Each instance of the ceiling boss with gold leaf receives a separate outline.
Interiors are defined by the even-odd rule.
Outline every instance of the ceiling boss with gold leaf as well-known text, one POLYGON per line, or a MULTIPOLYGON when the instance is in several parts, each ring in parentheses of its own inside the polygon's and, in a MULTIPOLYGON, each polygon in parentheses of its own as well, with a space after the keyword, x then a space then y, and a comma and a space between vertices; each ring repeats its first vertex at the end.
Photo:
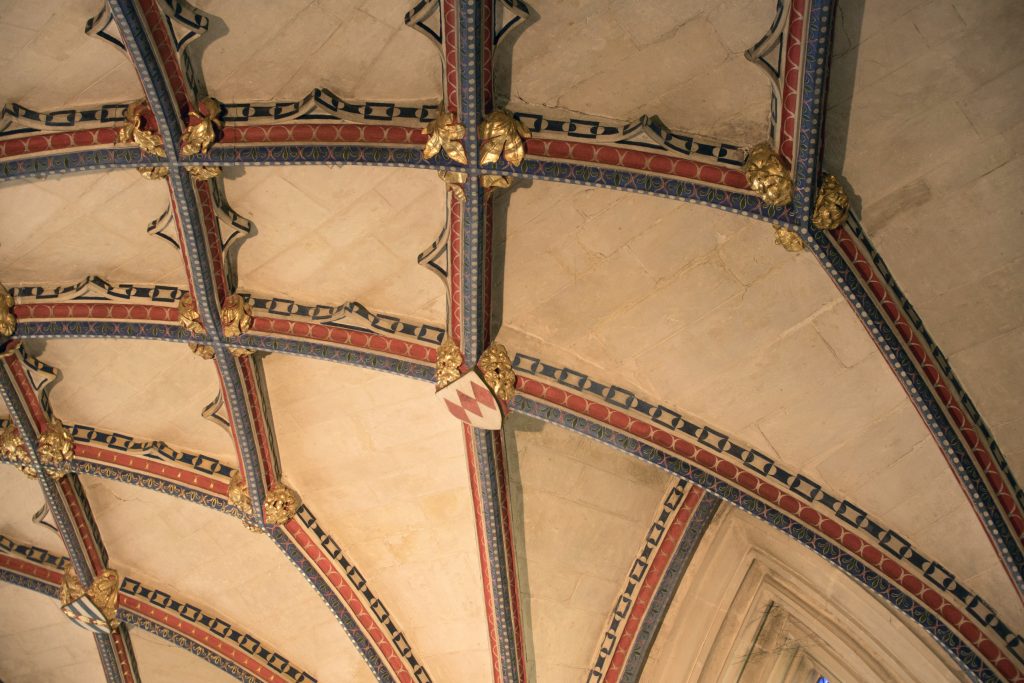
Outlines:
POLYGON ((262 530, 258 523, 253 519, 253 511, 251 499, 248 493, 242 473, 238 470, 234 470, 230 477, 228 492, 228 503, 236 509, 241 515, 243 525, 247 529, 254 532, 261 532, 262 530))
POLYGON ((429 136, 423 150, 423 159, 431 159, 442 151, 454 162, 465 165, 469 162, 462 142, 466 134, 465 126, 458 122, 454 114, 450 112, 442 105, 437 118, 430 122, 422 129, 422 133, 429 136))
POLYGON ((145 101, 137 101, 130 104, 126 111, 126 122, 119 131, 117 141, 122 144, 135 143, 145 153, 153 156, 164 157, 168 156, 163 146, 163 140, 159 133, 154 131, 155 125, 153 121, 152 112, 145 101))
POLYGON ((752 148, 743 169, 751 189, 756 194, 767 204, 774 207, 784 206, 791 203, 793 198, 793 179, 785 163, 779 156, 775 149, 768 143, 761 143, 752 148))
POLYGON ((494 164, 501 158, 513 166, 519 166, 522 162, 525 155, 525 144, 524 140, 530 137, 529 133, 518 120, 509 113, 502 110, 497 110, 487 115, 480 126, 481 145, 480 150, 480 165, 494 164))
MULTIPOLYGON (((125 123, 118 131, 117 141, 121 144, 135 144, 146 154, 157 157, 166 158, 167 154, 163 146, 162 136, 155 129, 155 123, 150 107, 143 99, 132 103, 126 108, 125 123)), ((169 171, 166 166, 154 166, 150 167, 139 167, 138 172, 147 179, 156 180, 167 178, 169 171)))
POLYGON ((0 336, 7 337, 14 335, 16 327, 16 318, 14 314, 14 299, 8 290, 0 283, 0 336))
POLYGON ((834 175, 827 174, 824 179, 819 189, 812 218, 813 225, 821 230, 832 230, 841 225, 849 213, 849 199, 845 189, 834 175))
MULTIPOLYGON (((222 126, 223 107, 217 100, 208 97, 201 100, 197 105, 196 109, 189 112, 188 116, 189 124, 182 137, 181 146, 181 155, 187 157, 206 154, 215 141, 222 126)), ((208 180, 220 175, 221 169, 215 166, 186 166, 187 171, 197 180, 208 180)))
POLYGON ((278 482, 271 487, 267 494, 264 504, 264 519, 267 524, 274 526, 285 524, 294 517, 301 503, 297 493, 282 483, 278 482))
POLYGON ((34 480, 38 475, 16 427, 12 424, 7 424, 0 432, 0 452, 5 460, 14 464, 25 475, 34 480))
POLYGON ((243 335, 251 329, 253 323, 251 306, 241 294, 231 294, 225 300, 221 312, 221 323, 225 337, 235 337, 243 335))
POLYGON ((74 454, 74 443, 68 430, 58 418, 51 417, 44 430, 40 433, 38 441, 38 451, 39 457, 44 466, 54 477, 59 478, 69 474, 74 454))

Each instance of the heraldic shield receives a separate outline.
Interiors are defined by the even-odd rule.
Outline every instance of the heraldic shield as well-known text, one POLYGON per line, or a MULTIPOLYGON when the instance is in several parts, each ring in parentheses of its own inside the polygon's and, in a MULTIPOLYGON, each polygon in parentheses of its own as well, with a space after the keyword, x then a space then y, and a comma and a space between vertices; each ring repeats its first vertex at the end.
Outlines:
POLYGON ((62 611, 77 625, 92 632, 101 634, 110 633, 111 629, 102 612, 93 600, 84 595, 62 607, 62 611))
POLYGON ((501 403, 476 370, 474 369, 435 393, 437 397, 456 418, 474 427, 487 430, 497 430, 501 428, 504 416, 501 403))

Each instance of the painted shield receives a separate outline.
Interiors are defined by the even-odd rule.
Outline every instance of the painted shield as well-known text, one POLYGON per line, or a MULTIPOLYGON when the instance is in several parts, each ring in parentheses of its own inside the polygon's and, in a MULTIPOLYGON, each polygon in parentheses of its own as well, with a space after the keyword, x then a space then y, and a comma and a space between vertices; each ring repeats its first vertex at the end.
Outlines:
POLYGON ((88 597, 88 596, 84 595, 62 607, 63 612, 77 625, 92 632, 102 634, 111 632, 110 627, 98 606, 88 597))
POLYGON ((475 369, 464 375, 454 382, 436 392, 437 397, 456 418, 474 427, 489 430, 498 430, 502 427, 503 414, 500 402, 475 369))

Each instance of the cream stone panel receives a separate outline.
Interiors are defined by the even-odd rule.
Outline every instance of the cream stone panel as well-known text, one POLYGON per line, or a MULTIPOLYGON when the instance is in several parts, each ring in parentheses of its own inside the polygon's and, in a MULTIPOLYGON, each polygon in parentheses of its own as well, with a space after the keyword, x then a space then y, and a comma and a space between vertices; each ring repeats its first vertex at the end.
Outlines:
POLYGON ((1024 425, 1019 418, 1024 362, 1017 350, 1024 321, 1021 219, 1017 199, 1024 187, 1024 127, 1019 122, 1024 80, 1024 58, 1016 48, 1024 7, 1012 0, 978 3, 961 0, 929 3, 915 0, 887 3, 868 3, 858 11, 840 6, 828 115, 825 165, 845 177, 863 214, 863 225, 993 431, 1018 481, 1024 479, 1024 425))
MULTIPOLYGON (((641 677, 643 683, 734 681, 743 672, 745 657, 757 637, 767 602, 772 602, 803 627, 803 636, 782 646, 781 650, 797 647, 840 681, 967 681, 931 638, 836 568, 802 546, 740 510, 724 505, 701 543, 666 614, 641 677)), ((747 665, 769 664, 755 656, 747 665)), ((765 652, 769 658, 782 652, 765 652)), ((799 628, 791 632, 791 639, 799 633, 799 628)))
POLYGON ((510 107, 532 110, 555 109, 568 116, 632 121, 643 114, 658 114, 671 129, 741 144, 754 144, 766 137, 771 92, 768 78, 742 54, 767 32, 775 15, 775 2, 768 0, 730 0, 723 2, 699 0, 626 3, 609 0, 535 0, 529 3, 538 20, 523 31, 512 48, 510 107))
POLYGON ((412 5, 404 0, 290 0, 254 10, 248 0, 199 0, 194 4, 212 16, 211 28, 202 42, 201 68, 212 95, 223 101, 246 101, 299 99, 316 87, 327 87, 341 97, 387 101, 440 98, 440 56, 436 47, 422 35, 404 25, 403 18, 412 5))
POLYGON ((238 459, 230 434, 225 428, 202 417, 203 408, 217 397, 220 387, 215 362, 202 359, 192 353, 185 344, 130 340, 91 339, 87 340, 52 340, 31 345, 30 352, 60 371, 60 379, 52 388, 50 395, 53 412, 67 424, 80 423, 146 440, 162 440, 172 447, 211 455, 233 466, 238 459))
MULTIPOLYGON (((790 471, 801 473, 851 501, 916 544, 922 538, 921 551, 942 563, 993 604, 1013 605, 1017 598, 1009 579, 990 572, 1000 563, 949 467, 911 403, 850 308, 809 252, 794 255, 773 244, 770 226, 721 211, 653 197, 540 183, 512 195, 506 249, 504 324, 499 336, 507 347, 636 391, 639 396, 688 414, 768 454, 790 471), (528 254, 543 239, 550 239, 557 266, 551 265, 543 291, 538 291, 528 254), (945 514, 962 521, 977 543, 941 533, 945 514), (666 265, 666 252, 675 256, 674 271, 666 265), (963 551, 966 542, 976 553, 968 557, 963 551), (917 488, 922 479, 934 485, 917 488)), ((1012 625, 1024 624, 1020 612, 1004 616, 1012 625)), ((1014 357, 1009 349, 997 357, 1014 357)))
POLYGON ((437 324, 444 320, 445 294, 443 285, 433 273, 417 264, 417 256, 433 243, 445 223, 445 188, 435 173, 420 170, 361 167, 288 166, 284 167, 249 168, 231 173, 225 187, 231 206, 256 223, 259 233, 241 246, 238 259, 240 288, 258 295, 288 297, 304 303, 336 305, 356 300, 371 309, 437 324))
POLYGON ((580 436, 519 415, 513 417, 507 430, 512 509, 517 546, 517 566, 523 603, 527 659, 532 681, 584 681, 612 608, 665 494, 674 481, 670 475, 580 436))
POLYGON ((90 275, 99 275, 111 283, 170 284, 186 286, 185 271, 180 253, 166 241, 147 233, 147 226, 169 207, 168 184, 145 179, 133 169, 72 174, 39 179, 5 181, 0 186, 0 276, 8 287, 18 284, 73 284, 90 275))
POLYGON ((373 681, 373 677, 332 612, 270 538, 246 530, 237 518, 137 486, 93 478, 84 478, 84 485, 110 556, 110 566, 124 574, 212 612, 240 629, 253 633, 300 664, 318 680, 373 681))
POLYGON ((0 5, 0 62, 4 75, 0 90, 0 102, 14 102, 42 111, 69 106, 131 101, 143 97, 142 89, 132 64, 125 54, 107 41, 85 34, 85 24, 101 7, 95 0, 41 0, 30 2, 19 0, 4 0, 0 5))
POLYGON ((74 625, 61 611, 57 601, 34 591, 0 581, 0 678, 7 683, 38 683, 43 680, 52 683, 102 683, 106 680, 93 637, 89 632, 74 625))
POLYGON ((490 674, 489 647, 478 549, 461 424, 434 398, 432 384, 349 366, 275 354, 265 364, 285 480, 299 492, 323 526, 367 579, 413 647, 413 651, 435 680, 484 681, 490 674))
MULTIPOLYGON (((130 633, 140 678, 148 683, 180 683, 184 681, 191 683, 226 683, 237 679, 192 653, 140 628, 133 628, 130 633)), ((255 632, 254 637, 260 638, 259 634, 255 632)), ((287 652, 279 653, 287 657, 287 652)))
POLYGON ((38 480, 31 479, 12 466, 3 464, 0 468, 0 498, 3 502, 3 509, 0 513, 0 534, 18 542, 25 543, 46 549, 58 555, 65 554, 64 546, 57 532, 38 524, 32 523, 32 516, 46 504, 38 480))

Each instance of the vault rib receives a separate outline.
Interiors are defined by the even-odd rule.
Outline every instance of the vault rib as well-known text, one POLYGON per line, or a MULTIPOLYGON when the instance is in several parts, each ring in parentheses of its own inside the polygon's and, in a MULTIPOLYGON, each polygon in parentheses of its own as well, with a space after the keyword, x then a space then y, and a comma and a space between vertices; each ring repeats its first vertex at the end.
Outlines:
MULTIPOLYGON (((208 610, 197 608, 194 602, 145 585, 127 576, 122 578, 118 588, 118 614, 122 621, 143 629, 177 646, 217 667, 240 681, 258 681, 262 683, 317 683, 315 678, 247 630, 238 628, 208 610), (246 643, 245 650, 239 643, 246 643)), ((55 556, 43 550, 0 535, 0 580, 39 592, 52 598, 58 598, 63 571, 70 562, 68 558, 55 556)))
MULTIPOLYGON (((0 356, 0 391, 29 460, 57 526, 59 535, 71 558, 70 566, 85 590, 97 584, 97 578, 108 571, 108 557, 86 496, 75 473, 67 471, 67 458, 71 453, 70 438, 62 424, 51 412, 47 392, 56 375, 53 369, 26 356, 19 342, 11 341, 0 356), (64 463, 56 466, 51 452, 56 447, 60 447, 64 463)), ((140 680, 128 629, 122 624, 106 621, 103 628, 91 628, 108 683, 136 683, 140 680)))

